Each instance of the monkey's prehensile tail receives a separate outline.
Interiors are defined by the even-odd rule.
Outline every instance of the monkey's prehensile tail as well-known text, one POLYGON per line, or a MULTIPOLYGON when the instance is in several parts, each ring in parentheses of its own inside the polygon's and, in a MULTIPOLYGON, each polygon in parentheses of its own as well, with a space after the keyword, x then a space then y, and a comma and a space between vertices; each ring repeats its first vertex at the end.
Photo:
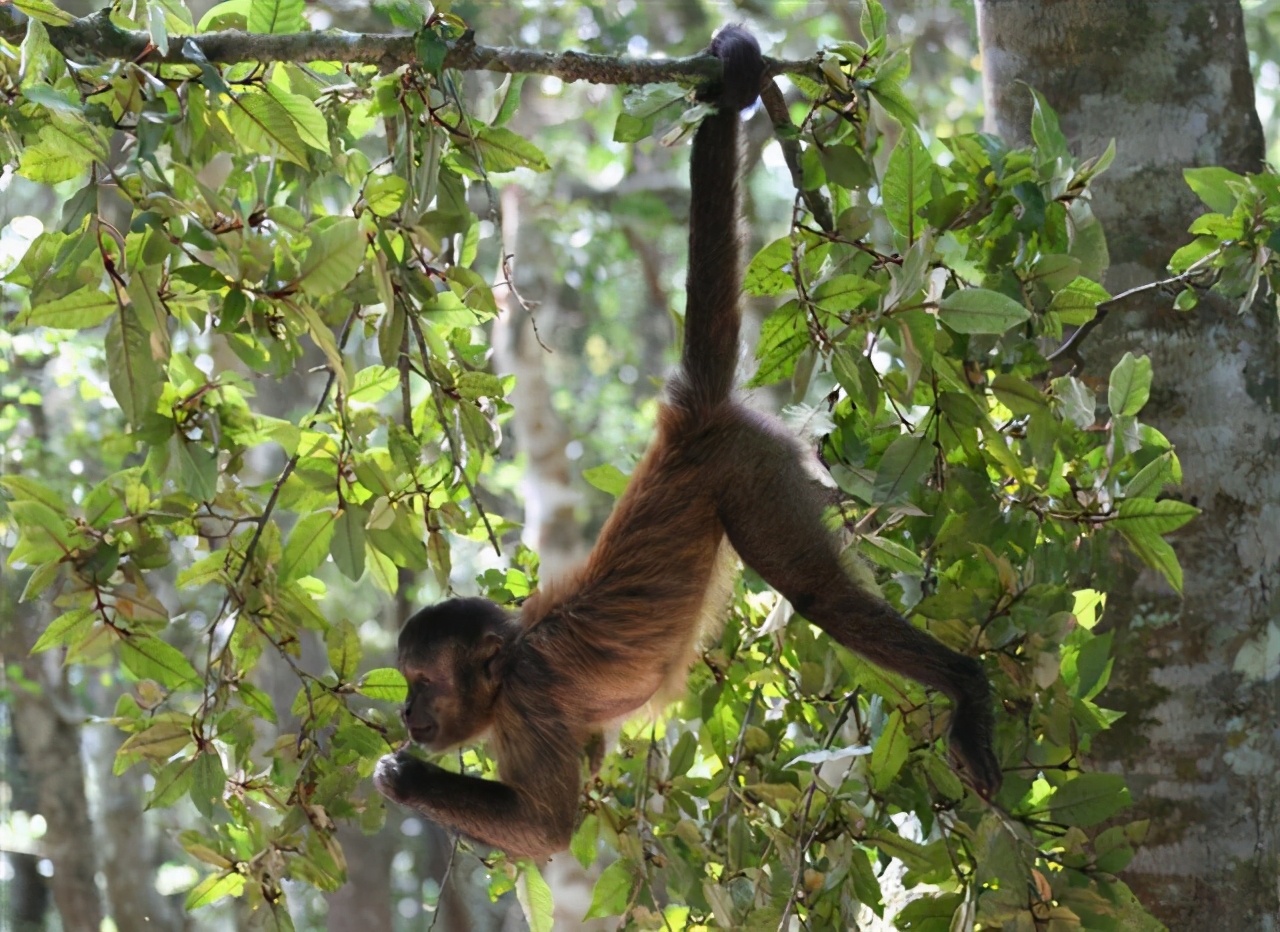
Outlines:
POLYGON ((738 349, 742 255, 739 180, 741 172, 739 138, 740 112, 758 97, 764 65, 757 40, 741 26, 726 26, 714 37, 709 50, 722 60, 723 79, 701 95, 717 105, 717 112, 705 118, 695 135, 691 160, 691 207, 686 317, 681 376, 674 383, 676 403, 693 407, 713 406, 727 397, 733 388, 738 349))

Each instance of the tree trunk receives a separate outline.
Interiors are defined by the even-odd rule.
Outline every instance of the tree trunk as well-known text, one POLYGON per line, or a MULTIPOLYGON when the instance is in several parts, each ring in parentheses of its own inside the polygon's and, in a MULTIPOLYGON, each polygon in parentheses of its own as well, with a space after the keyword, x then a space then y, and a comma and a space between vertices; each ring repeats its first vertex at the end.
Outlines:
MULTIPOLYGON (((564 452, 570 435, 551 404, 551 391, 544 368, 546 352, 538 336, 535 319, 503 281, 506 273, 500 268, 494 294, 505 312, 495 321, 492 340, 497 372, 516 375, 512 428, 517 450, 527 456, 521 487, 524 509, 524 543, 539 553, 541 576, 544 582, 558 578, 578 565, 589 552, 577 513, 585 501, 574 467, 564 452)), ((520 192, 516 186, 507 186, 502 193, 502 248, 516 254, 520 213, 520 192)), ((540 302, 540 324, 545 327, 555 319, 555 312, 540 302)), ((529 249, 528 254, 537 255, 538 249, 529 249)))
MULTIPOLYGON (((14 932, 39 932, 43 929, 49 902, 48 883, 38 870, 39 857, 34 853, 9 850, 0 855, 11 871, 11 878, 7 884, 9 896, 7 902, 0 896, 0 918, 12 922, 14 932)), ((0 761, 0 778, 9 785, 11 794, 10 805, 0 807, 6 819, 12 810, 31 814, 39 811, 35 786, 23 760, 21 748, 13 731, 12 714, 7 714, 5 723, 8 733, 4 741, 4 751, 0 761)))
POLYGON ((38 809, 48 826, 41 845, 55 869, 49 886, 64 929, 97 932, 104 914, 96 882, 96 850, 85 792, 84 772, 80 755, 79 727, 74 720, 79 712, 67 691, 56 656, 25 657, 30 641, 21 635, 31 630, 18 619, 5 640, 5 656, 24 657, 23 675, 41 688, 37 695, 20 688, 12 690, 13 723, 28 773, 36 785, 38 809))
MULTIPOLYGON (((1139 417, 1171 437, 1186 475, 1179 495, 1205 511, 1173 541, 1185 571, 1185 596, 1181 600, 1152 573, 1129 570, 1111 581, 1106 623, 1116 630, 1116 665, 1104 703, 1127 714, 1092 750, 1097 759, 1128 776, 1142 815, 1153 820, 1147 843, 1124 876, 1146 905, 1174 929, 1269 929, 1280 912, 1276 882, 1280 854, 1277 716, 1280 631, 1271 589, 1280 567, 1280 358, 1274 302, 1243 315, 1215 300, 1203 300, 1193 313, 1175 312, 1168 296, 1151 290, 1116 307, 1082 346, 1086 378, 1104 379, 1121 353, 1149 354, 1155 370, 1150 402, 1139 417)), ((1241 172, 1261 169, 1263 141, 1254 105, 1239 4, 1233 0, 978 0, 988 126, 1009 141, 1025 142, 1029 134, 1031 98, 1021 81, 1039 89, 1056 109, 1078 156, 1097 155, 1115 138, 1118 158, 1095 187, 1094 207, 1107 233, 1112 262, 1107 284, 1113 293, 1167 276, 1166 263, 1194 217, 1204 210, 1182 179, 1185 167, 1219 164, 1241 172)))
MULTIPOLYGON (((181 899, 162 897, 155 887, 155 871, 163 859, 158 849, 153 815, 144 814, 144 769, 136 766, 118 776, 113 773, 115 755, 125 736, 113 726, 102 724, 82 729, 82 737, 95 792, 92 810, 101 867, 106 883, 106 897, 111 917, 119 930, 157 928, 178 932, 189 925, 181 909, 181 899)), ((94 708, 113 708, 116 690, 99 692, 94 708)))

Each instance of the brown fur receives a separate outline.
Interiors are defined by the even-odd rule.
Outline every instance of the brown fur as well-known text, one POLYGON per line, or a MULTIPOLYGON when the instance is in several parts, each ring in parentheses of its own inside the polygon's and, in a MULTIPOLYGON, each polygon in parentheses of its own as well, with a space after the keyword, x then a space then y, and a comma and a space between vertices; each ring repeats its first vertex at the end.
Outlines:
MULTIPOLYGON (((738 344, 741 267, 738 195, 738 114, 726 106, 699 127, 692 156, 690 262, 684 355, 659 418, 657 435, 605 526, 584 567, 566 580, 532 594, 515 617, 480 599, 452 600, 417 613, 400 634, 400 663, 411 686, 404 717, 415 740, 436 751, 489 734, 502 782, 449 773, 403 752, 382 758, 374 779, 381 793, 465 834, 518 856, 542 857, 567 846, 575 825, 584 752, 598 768, 600 731, 617 719, 679 691, 704 629, 723 614, 733 551, 790 601, 799 613, 869 660, 945 692, 955 703, 951 748, 981 794, 994 793, 1002 775, 991 748, 992 718, 988 685, 980 665, 910 625, 884 601, 862 589, 842 566, 840 545, 822 521, 828 493, 815 481, 816 461, 778 421, 748 409, 731 396, 738 344)), ((712 47, 725 63, 725 84, 718 99, 739 106, 752 101, 760 79, 759 51, 749 34, 733 28, 720 32, 712 47)))

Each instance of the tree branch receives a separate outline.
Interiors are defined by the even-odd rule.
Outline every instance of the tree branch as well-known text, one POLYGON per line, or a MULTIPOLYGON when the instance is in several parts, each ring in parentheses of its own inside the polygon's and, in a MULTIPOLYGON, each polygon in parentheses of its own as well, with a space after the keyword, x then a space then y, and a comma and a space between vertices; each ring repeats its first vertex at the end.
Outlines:
MULTIPOLYGON (((51 44, 72 61, 132 60, 141 63, 197 65, 206 62, 217 64, 324 61, 376 65, 385 70, 417 62, 414 34, 360 34, 337 31, 284 34, 254 34, 234 30, 170 37, 166 53, 153 46, 148 32, 124 30, 112 22, 106 9, 61 26, 46 26, 51 44)), ((512 47, 477 45, 470 30, 463 37, 449 43, 443 66, 451 69, 551 75, 566 81, 583 80, 600 84, 646 84, 680 80, 702 81, 720 76, 720 62, 710 53, 674 59, 636 59, 569 51, 557 53, 512 47)), ((6 0, 0 0, 0 37, 17 45, 26 34, 26 17, 6 0)), ((766 78, 789 72, 823 80, 816 58, 802 61, 766 60, 766 78)))

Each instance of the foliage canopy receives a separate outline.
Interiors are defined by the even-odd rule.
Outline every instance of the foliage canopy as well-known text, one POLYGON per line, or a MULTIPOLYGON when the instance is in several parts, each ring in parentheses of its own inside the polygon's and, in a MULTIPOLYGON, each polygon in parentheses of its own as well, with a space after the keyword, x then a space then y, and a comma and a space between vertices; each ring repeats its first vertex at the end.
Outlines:
MULTIPOLYGON (((127 735, 115 767, 146 766, 155 776, 149 807, 191 802, 203 818, 179 840, 208 873, 187 895, 190 908, 244 896, 279 928, 291 928, 280 882, 287 877, 332 891, 346 876, 335 821, 377 830, 387 813, 367 779, 377 758, 405 738, 392 706, 404 692, 397 672, 366 661, 360 618, 332 618, 324 600, 331 588, 394 594, 417 574, 510 603, 535 586, 536 559, 525 551, 470 580, 453 569, 459 541, 488 541, 507 554, 515 523, 481 507, 514 381, 490 370, 484 325, 499 313, 485 267, 500 250, 486 192, 505 172, 546 170, 548 158, 506 125, 518 103, 518 80, 481 120, 440 65, 462 22, 437 14, 416 34, 421 65, 392 72, 323 62, 227 65, 69 64, 47 38, 63 15, 45 0, 25 0, 26 39, 0 54, 0 157, 22 177, 57 191, 62 215, 39 230, 11 223, 4 271, 6 399, 0 426, 8 464, 2 522, 10 565, 27 568, 23 600, 48 599, 58 610, 33 649, 62 651, 68 664, 107 668, 126 683, 112 719, 127 735), (87 361, 78 392, 90 407, 91 479, 56 471, 23 408, 39 406, 60 353, 87 361), (277 417, 255 405, 255 384, 319 364, 305 415, 277 417), (296 693, 283 709, 255 680, 272 656, 296 674, 296 693), (323 642, 327 665, 303 664, 303 642, 323 642)), ((821 451, 848 504, 836 515, 887 598, 949 645, 983 657, 1002 705, 998 741, 1007 781, 993 807, 968 794, 944 758, 945 704, 825 642, 750 574, 738 586, 732 624, 692 677, 690 696, 657 723, 631 726, 587 794, 572 852, 584 863, 609 855, 589 915, 624 916, 630 928, 771 928, 793 914, 815 927, 852 927, 861 911, 885 913, 887 881, 933 888, 897 913, 899 928, 1034 927, 1134 929, 1149 921, 1117 877, 1146 828, 1116 820, 1129 799, 1121 776, 1083 771, 1081 757, 1114 716, 1096 702, 1111 673, 1110 637, 1093 631, 1106 597, 1089 583, 1120 539, 1177 589, 1182 574, 1164 536, 1194 516, 1194 507, 1159 495, 1181 475, 1168 440, 1139 420, 1152 380, 1148 359, 1126 355, 1103 386, 1076 377, 1051 351, 1098 312, 1108 254, 1086 190, 1112 153, 1080 165, 1069 153, 1052 111, 1037 97, 1031 149, 1015 149, 988 135, 927 138, 902 88, 910 61, 886 47, 883 11, 868 3, 862 38, 825 51, 821 82, 797 77, 790 121, 775 128, 793 154, 797 193, 789 233, 761 248, 748 267, 745 291, 776 305, 762 325, 752 385, 789 384, 787 416, 821 451)), ((198 29, 305 30, 300 0, 232 0, 195 25, 179 2, 134 7, 155 44, 198 29)), ((691 126, 684 89, 658 85, 633 92, 616 127, 620 141, 679 136, 691 126)), ((546 888, 528 865, 522 899, 534 929, 549 921, 546 888)), ((491 890, 511 889, 518 871, 497 860, 491 890)), ((452 765, 486 770, 483 753, 468 751, 452 765)))

